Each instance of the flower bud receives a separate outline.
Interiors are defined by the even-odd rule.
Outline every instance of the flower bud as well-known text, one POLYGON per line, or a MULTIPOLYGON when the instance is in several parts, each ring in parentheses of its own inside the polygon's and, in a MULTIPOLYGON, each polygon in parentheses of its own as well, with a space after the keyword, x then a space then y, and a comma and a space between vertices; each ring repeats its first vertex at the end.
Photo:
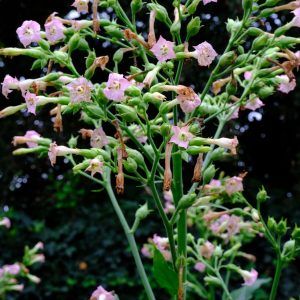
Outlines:
POLYGON ((94 119, 103 119, 105 116, 104 111, 97 105, 91 104, 87 104, 89 105, 83 105, 84 112, 91 118, 94 119))
POLYGON ((178 21, 173 23, 172 24, 170 28, 170 31, 172 35, 177 34, 179 34, 181 29, 181 23, 182 22, 178 21))
POLYGON ((114 25, 110 25, 105 27, 104 28, 107 34, 118 39, 123 39, 124 37, 123 33, 119 28, 114 25))
POLYGON ((203 184, 207 184, 208 183, 214 178, 216 171, 215 167, 212 163, 208 168, 204 170, 203 175, 203 184))
POLYGON ((299 241, 300 243, 300 228, 296 227, 298 226, 296 225, 293 230, 292 234, 292 238, 296 240, 298 244, 299 241))
POLYGON ((200 146, 206 144, 206 139, 201 137, 196 137, 192 139, 189 143, 190 146, 200 146))
POLYGON ((267 225, 271 232, 275 232, 277 229, 277 223, 273 217, 268 217, 267 225))
POLYGON ((78 140, 78 136, 76 137, 75 137, 72 135, 68 142, 68 146, 71 148, 76 148, 78 140))
POLYGON ((36 146, 38 147, 28 148, 21 148, 17 149, 12 152, 13 155, 25 155, 33 153, 44 153, 48 152, 48 148, 46 147, 40 146, 36 146))
POLYGON ((137 171, 137 166, 138 168, 136 161, 130 157, 128 157, 127 160, 123 160, 123 164, 125 169, 130 173, 133 173, 137 171))
POLYGON ((212 161, 216 161, 221 159, 226 156, 226 153, 225 148, 219 147, 215 149, 214 149, 212 153, 211 152, 211 157, 210 157, 212 161))
POLYGON ((215 257, 221 257, 223 254, 223 250, 221 246, 219 245, 215 247, 214 254, 215 257))
POLYGON ((226 27, 227 31, 231 33, 232 34, 233 34, 238 31, 241 27, 242 26, 242 22, 237 20, 229 19, 227 21, 226 27))
POLYGON ((134 108, 124 104, 116 104, 116 109, 124 121, 130 122, 137 121, 138 119, 137 113, 135 109, 134 108))
POLYGON ((137 163, 140 166, 144 164, 144 158, 142 154, 138 151, 130 148, 126 148, 126 152, 127 152, 129 157, 133 158, 137 163))
POLYGON ((196 155, 200 153, 207 153, 212 149, 208 146, 189 146, 187 149, 187 153, 191 155, 196 155))
POLYGON ((121 50, 123 49, 118 49, 115 53, 113 57, 113 61, 117 64, 121 63, 122 59, 123 61, 124 51, 121 50))
POLYGON ((252 49, 257 50, 259 50, 263 48, 267 45, 269 39, 268 35, 264 34, 259 36, 253 41, 252 45, 252 49))
POLYGON ((152 10, 156 11, 156 18, 161 22, 166 23, 164 24, 169 25, 171 24, 171 20, 170 20, 168 12, 165 7, 161 6, 163 5, 153 3, 149 3, 148 5, 147 3, 147 7, 150 11, 152 10))
POLYGON ((179 200, 178 205, 178 209, 186 209, 192 206, 196 199, 196 194, 194 193, 186 195, 185 195, 179 200))
POLYGON ((55 51, 53 52, 54 58, 55 59, 60 63, 67 63, 68 59, 68 54, 62 51, 55 51))
POLYGON ((88 160, 87 160, 83 161, 83 162, 76 165, 72 168, 73 172, 76 173, 80 171, 85 170, 87 169, 90 163, 90 161, 88 160))
POLYGON ((80 33, 75 33, 70 39, 68 43, 69 48, 69 52, 71 53, 78 48, 79 42, 81 38, 79 34, 80 33))
POLYGON ((236 53, 234 51, 230 51, 222 55, 219 61, 220 66, 224 68, 234 63, 234 62, 236 58, 236 53))
POLYGON ((260 216, 259 218, 258 211, 256 209, 252 209, 251 211, 251 215, 252 219, 256 222, 260 221, 260 216))
POLYGON ((168 124, 165 123, 161 125, 160 130, 162 136, 164 137, 168 137, 170 134, 171 130, 171 126, 168 124))
POLYGON ((267 194, 267 193, 264 187, 263 186, 259 192, 258 192, 256 196, 256 200, 261 203, 267 201, 268 198, 270 198, 267 194))
POLYGON ((290 240, 288 241, 284 244, 283 249, 284 253, 288 255, 291 254, 293 254, 295 250, 295 240, 290 240))
POLYGON ((134 15, 142 9, 143 5, 143 4, 142 0, 132 0, 131 3, 131 10, 133 15, 134 15))
POLYGON ((269 5, 269 7, 277 5, 277 3, 278 3, 282 0, 267 0, 263 5, 268 7, 269 5))
POLYGON ((216 277, 209 275, 211 276, 206 276, 205 275, 204 280, 207 285, 218 286, 222 286, 222 284, 221 280, 216 277))
MULTIPOLYGON (((131 97, 137 97, 141 96, 141 91, 138 87, 131 85, 133 86, 128 87, 125 92, 125 94, 131 97)), ((139 103, 141 100, 142 99, 139 99, 139 103)))
POLYGON ((265 33, 264 31, 256 27, 250 27, 247 31, 249 36, 251 36, 256 37, 261 35, 265 33))
POLYGON ((144 205, 139 208, 138 209, 135 214, 135 217, 140 220, 142 220, 146 218, 151 212, 152 211, 148 209, 148 206, 147 201, 144 205))
POLYGON ((190 15, 192 15, 196 12, 197 8, 198 4, 199 6, 200 0, 193 0, 191 4, 187 7, 187 10, 190 15))
POLYGON ((200 30, 201 26, 201 21, 199 17, 198 16, 196 17, 191 19, 187 26, 187 35, 188 37, 192 37, 198 34, 200 30))
POLYGON ((274 35, 275 37, 279 37, 285 34, 290 28, 291 27, 290 24, 287 24, 278 28, 274 31, 274 35))
POLYGON ((280 38, 276 43, 276 47, 277 46, 282 49, 293 47, 295 45, 300 43, 300 39, 299 38, 289 37, 284 37, 280 38))
POLYGON ((270 96, 274 93, 274 87, 270 86, 264 86, 258 90, 257 93, 258 97, 262 99, 264 99, 270 96))
POLYGON ((268 8, 263 10, 262 10, 259 16, 257 17, 262 18, 266 18, 270 16, 270 15, 274 13, 274 12, 273 8, 268 8))
POLYGON ((285 220, 281 219, 279 223, 277 225, 277 230, 276 230, 278 234, 278 235, 282 236, 285 235, 288 229, 287 226, 287 220, 285 220))
POLYGON ((253 2, 253 0, 243 0, 242 2, 242 6, 245 12, 248 12, 252 10, 253 2))
POLYGON ((175 100, 174 100, 167 102, 162 103, 160 107, 159 108, 160 113, 165 114, 169 112, 171 110, 172 110, 175 105, 177 105, 178 102, 176 98, 175 100))
POLYGON ((48 51, 50 49, 50 45, 49 42, 43 39, 41 39, 38 43, 41 48, 46 51, 48 51))
POLYGON ((240 244, 242 243, 236 243, 232 248, 224 252, 223 256, 226 258, 229 258, 236 255, 237 253, 237 252, 242 245, 240 244))

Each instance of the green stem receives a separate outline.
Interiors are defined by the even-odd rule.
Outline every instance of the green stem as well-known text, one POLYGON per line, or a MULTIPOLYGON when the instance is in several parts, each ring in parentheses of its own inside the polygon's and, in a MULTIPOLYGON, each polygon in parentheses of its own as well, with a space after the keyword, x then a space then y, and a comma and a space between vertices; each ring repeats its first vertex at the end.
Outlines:
POLYGON ((271 293, 269 299, 270 300, 274 300, 276 299, 278 287, 282 271, 283 267, 283 262, 281 258, 281 254, 279 249, 277 255, 277 259, 275 275, 272 286, 271 293))

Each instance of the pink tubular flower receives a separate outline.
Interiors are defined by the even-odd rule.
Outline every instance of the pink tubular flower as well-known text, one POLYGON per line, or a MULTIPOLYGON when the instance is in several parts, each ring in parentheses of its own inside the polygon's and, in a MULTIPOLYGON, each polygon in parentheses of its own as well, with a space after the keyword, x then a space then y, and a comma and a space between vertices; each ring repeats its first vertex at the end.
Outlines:
POLYGON ((194 269, 201 273, 202 273, 204 272, 206 268, 205 264, 201 262, 197 262, 194 267, 194 269))
POLYGON ((103 174, 103 169, 104 163, 98 159, 96 157, 95 159, 91 159, 88 167, 86 170, 86 171, 90 171, 91 173, 92 178, 96 173, 103 174))
POLYGON ((64 32, 65 27, 64 26, 60 20, 56 18, 53 18, 51 21, 46 23, 45 26, 46 36, 48 40, 52 43, 54 43, 64 38, 65 37, 64 32))
POLYGON ((225 190, 226 192, 229 196, 233 194, 234 193, 243 191, 243 182, 242 184, 243 179, 240 177, 234 176, 235 177, 228 178, 225 182, 225 190))
POLYGON ((25 101, 27 106, 28 112, 29 112, 35 115, 36 113, 36 107, 38 99, 36 94, 31 93, 27 91, 25 94, 25 101))
POLYGON ((155 55, 159 62, 162 62, 167 61, 167 60, 176 58, 176 55, 173 48, 174 48, 174 42, 168 41, 161 36, 160 37, 158 41, 157 41, 151 49, 152 53, 155 55))
POLYGON ((18 86, 19 81, 15 78, 11 77, 10 75, 6 75, 2 84, 2 94, 6 97, 4 98, 8 99, 8 94, 12 92, 12 90, 17 88, 18 86))
POLYGON ((78 149, 74 149, 63 146, 57 146, 57 144, 55 142, 50 144, 48 152, 48 156, 50 160, 52 167, 56 162, 56 157, 59 156, 65 156, 68 154, 78 154, 79 152, 79 150, 78 149))
POLYGON ((170 142, 176 144, 181 147, 186 149, 187 148, 188 148, 189 141, 193 138, 193 134, 189 132, 189 127, 187 126, 182 127, 176 126, 172 126, 172 129, 173 135, 170 140, 170 142))
POLYGON ((106 88, 103 91, 106 97, 111 100, 119 102, 123 100, 124 100, 125 94, 125 90, 130 86, 130 82, 126 79, 124 78, 123 74, 111 73, 110 72, 108 80, 106 84, 106 88))
POLYGON ((26 47, 32 43, 33 42, 37 42, 41 39, 40 32, 40 26, 37 22, 30 20, 28 21, 24 21, 22 25, 22 26, 19 27, 16 32, 17 32, 20 42, 26 47))
POLYGON ((246 80, 250 80, 252 77, 252 72, 248 71, 247 70, 244 74, 244 79, 246 80))
POLYGON ((264 103, 257 97, 249 100, 248 100, 245 106, 245 108, 253 111, 265 105, 264 104, 264 103))
POLYGON ((194 46, 195 51, 193 52, 192 53, 193 57, 197 59, 200 66, 209 66, 217 56, 218 55, 214 49, 213 49, 212 45, 205 41, 205 42, 202 43, 196 46, 194 46))
POLYGON ((250 269, 252 270, 250 272, 245 270, 239 270, 240 275, 243 277, 244 281, 243 285, 248 286, 252 286, 256 281, 258 276, 258 272, 254 269, 250 269))
POLYGON ((236 135, 233 139, 227 138, 211 139, 207 139, 207 141, 209 144, 213 144, 223 148, 228 149, 230 150, 232 154, 236 155, 236 149, 238 145, 238 141, 236 135))
POLYGON ((280 80, 280 84, 277 89, 283 93, 284 93, 288 94, 289 92, 294 90, 296 86, 296 82, 295 79, 294 79, 290 81, 289 77, 286 75, 281 75, 276 77, 280 80))
POLYGON ((96 148, 102 148, 106 145, 108 144, 108 139, 103 129, 101 128, 100 128, 93 130, 93 131, 91 135, 91 139, 90 141, 91 147, 96 148))
POLYGON ((5 217, 1 220, 0 221, 0 226, 3 226, 7 228, 7 229, 11 227, 11 222, 9 218, 5 217))
POLYGON ((90 300, 115 300, 115 295, 114 297, 113 292, 109 292, 105 290, 102 286, 98 286, 97 288, 92 294, 90 298, 90 300))
POLYGON ((218 0, 203 0, 203 4, 206 5, 211 2, 213 2, 217 3, 218 0))
POLYGON ((40 134, 33 130, 30 130, 29 132, 28 130, 24 136, 14 136, 13 141, 14 142, 12 142, 14 146, 21 144, 22 144, 26 143, 29 148, 33 148, 38 146, 38 144, 37 143, 40 138, 40 134))
POLYGON ((201 255, 207 259, 210 259, 212 256, 215 249, 215 247, 211 242, 207 241, 201 246, 200 247, 200 251, 201 255))
POLYGON ((4 265, 3 268, 4 273, 6 273, 12 275, 16 275, 20 273, 21 269, 19 264, 17 263, 15 263, 11 265, 4 265))
POLYGON ((89 0, 75 0, 73 4, 71 6, 75 7, 76 8, 78 13, 88 13, 88 6, 89 0))
POLYGON ((80 77, 75 80, 74 80, 66 86, 68 89, 70 93, 70 102, 74 104, 82 102, 91 102, 91 92, 93 88, 93 87, 92 83, 85 78, 84 77, 80 77))

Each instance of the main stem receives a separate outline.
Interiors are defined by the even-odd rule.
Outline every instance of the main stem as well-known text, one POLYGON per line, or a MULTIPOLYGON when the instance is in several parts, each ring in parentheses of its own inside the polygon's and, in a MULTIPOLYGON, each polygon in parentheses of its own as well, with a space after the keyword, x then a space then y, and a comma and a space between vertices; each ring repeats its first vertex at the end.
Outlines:
POLYGON ((278 287, 282 271, 283 267, 283 262, 282 262, 280 250, 279 249, 279 253, 277 253, 277 258, 276 269, 275 276, 274 278, 272 287, 271 292, 269 299, 270 300, 275 300, 276 298, 278 287))
POLYGON ((146 274, 144 268, 143 264, 141 260, 135 239, 133 233, 132 233, 123 213, 119 205, 111 186, 111 182, 106 182, 105 187, 115 211, 124 230, 126 236, 133 256, 137 267, 138 273, 141 279, 146 292, 147 296, 149 300, 155 300, 155 296, 154 295, 146 274))

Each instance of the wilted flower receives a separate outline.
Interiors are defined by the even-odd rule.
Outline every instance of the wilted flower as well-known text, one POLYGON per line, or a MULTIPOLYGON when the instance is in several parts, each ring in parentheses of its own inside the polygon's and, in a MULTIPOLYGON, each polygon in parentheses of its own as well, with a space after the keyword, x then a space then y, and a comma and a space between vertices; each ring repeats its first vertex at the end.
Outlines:
POLYGON ((93 87, 92 83, 85 78, 84 77, 80 77, 70 83, 66 86, 68 89, 70 93, 70 99, 71 103, 75 103, 74 104, 82 102, 91 102, 91 92, 93 88, 93 87))
POLYGON ((242 285, 248 286, 252 286, 256 281, 258 276, 258 272, 254 269, 250 269, 252 270, 250 272, 245 270, 240 270, 238 271, 243 278, 244 280, 244 284, 242 285))
POLYGON ((27 106, 28 112, 29 112, 35 115, 36 113, 36 107, 38 99, 36 94, 32 93, 31 93, 27 91, 25 94, 25 101, 27 106))
POLYGON ((196 46, 194 46, 195 51, 191 53, 193 57, 197 59, 200 66, 209 66, 217 56, 218 55, 214 49, 213 49, 212 45, 205 41, 205 42, 202 43, 196 46))
POLYGON ((111 100, 119 102, 123 100, 124 100, 125 94, 125 90, 130 86, 130 82, 126 79, 124 77, 122 74, 112 73, 109 74, 108 82, 106 83, 106 87, 103 91, 106 97, 111 100))
POLYGON ((108 139, 103 129, 102 128, 98 128, 92 131, 90 143, 93 148, 102 148, 106 145, 108 144, 108 139))
POLYGON ((3 227, 10 228, 11 226, 11 222, 9 218, 5 217, 1 220, 0 221, 0 226, 5 226, 3 227))
POLYGON ((278 90, 284 93, 288 94, 289 92, 294 90, 296 86, 296 81, 297 80, 293 79, 290 81, 289 77, 286 75, 281 75, 276 77, 280 80, 280 86, 279 84, 278 90))
POLYGON ((115 295, 114 297, 113 292, 109 292, 105 290, 102 286, 98 286, 97 288, 92 294, 90 298, 90 300, 115 300, 115 295))
POLYGON ((65 37, 64 32, 65 27, 64 26, 60 20, 56 18, 53 18, 51 21, 46 23, 45 26, 46 36, 48 40, 52 43, 54 43, 59 40, 63 39, 65 37))
POLYGON ((56 157, 59 156, 64 156, 68 154, 78 154, 78 149, 74 149, 63 146, 56 146, 58 145, 54 142, 55 143, 51 143, 49 147, 48 156, 50 160, 52 167, 56 162, 56 157))
POLYGON ((200 251, 201 255, 207 259, 210 259, 213 254, 215 247, 211 242, 207 241, 201 246, 200 247, 200 251))
POLYGON ((157 41, 151 49, 151 50, 158 60, 160 62, 162 62, 167 61, 167 60, 176 58, 176 55, 173 48, 174 48, 174 42, 168 41, 161 36, 160 37, 158 41, 157 41))
POLYGON ((40 26, 37 22, 30 20, 28 21, 24 21, 21 27, 18 28, 16 32, 17 32, 20 42, 26 47, 32 43, 33 42, 37 42, 41 39, 40 32, 40 26))
POLYGON ((12 92, 12 90, 17 88, 18 86, 19 81, 15 78, 11 77, 10 75, 6 75, 2 84, 2 93, 8 100, 8 94, 12 92))
POLYGON ((253 111, 265 105, 264 104, 258 97, 254 97, 256 98, 249 99, 246 104, 245 107, 245 108, 253 111))
POLYGON ((188 147, 189 141, 193 138, 193 134, 189 132, 189 127, 187 126, 182 127, 176 126, 172 126, 172 129, 173 135, 170 140, 170 142, 176 144, 181 147, 186 148, 188 147))
POLYGON ((235 176, 227 179, 226 178, 225 185, 225 190, 226 192, 229 196, 233 194, 234 193, 243 191, 243 179, 240 177, 235 176))
POLYGON ((84 13, 88 13, 88 6, 89 0, 75 0, 73 4, 71 5, 77 9, 77 12, 82 13, 80 12, 84 13))
POLYGON ((90 171, 91 173, 92 178, 96 173, 100 173, 101 174, 103 173, 103 169, 104 163, 98 159, 96 157, 95 159, 91 159, 88 167, 86 170, 86 171, 90 171))

